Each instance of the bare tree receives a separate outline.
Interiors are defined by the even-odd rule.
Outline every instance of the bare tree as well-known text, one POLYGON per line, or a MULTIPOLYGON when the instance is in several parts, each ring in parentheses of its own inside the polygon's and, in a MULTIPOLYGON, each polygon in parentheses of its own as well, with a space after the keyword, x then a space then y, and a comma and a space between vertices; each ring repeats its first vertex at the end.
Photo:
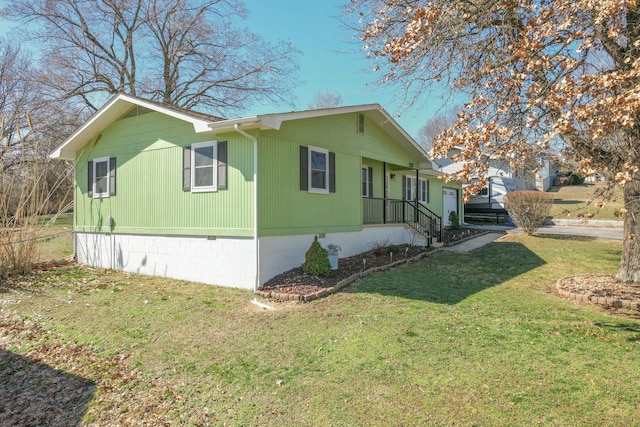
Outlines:
POLYGON ((29 130, 25 115, 34 92, 31 85, 32 75, 32 69, 30 65, 30 58, 15 44, 0 37, 0 77, 0 117, 2 118, 0 132, 4 136, 1 140, 0 159, 2 159, 2 172, 13 164, 12 158, 15 146, 19 144, 22 137, 26 136, 29 130))
POLYGON ((535 150, 547 151, 558 138, 563 142, 566 154, 579 160, 584 170, 605 170, 624 191, 625 211, 623 252, 617 280, 640 283, 640 118, 640 6, 635 2, 607 0, 563 0, 548 2, 525 0, 499 1, 436 0, 425 2, 414 0, 352 0, 352 11, 359 15, 359 32, 372 58, 378 59, 385 84, 397 83, 411 100, 417 100, 434 82, 449 82, 452 89, 463 92, 470 99, 454 125, 441 136, 433 150, 445 156, 453 146, 463 147, 455 160, 467 162, 456 178, 467 180, 474 175, 483 176, 488 166, 478 160, 482 153, 489 151, 508 159, 514 168, 535 150))
POLYGON ((439 135, 451 127, 457 121, 457 114, 461 109, 461 107, 455 107, 455 108, 448 110, 434 116, 428 120, 422 128, 420 128, 417 138, 418 143, 424 147, 427 151, 431 150, 439 135))
POLYGON ((72 184, 70 165, 49 160, 48 156, 52 149, 79 125, 83 117, 72 105, 46 99, 40 83, 43 72, 34 60, 13 43, 0 38, 0 56, 3 60, 0 64, 0 151, 0 171, 2 190, 0 194, 1 202, 5 209, 4 216, 16 209, 17 195, 25 194, 26 189, 33 189, 34 185, 38 185, 38 194, 46 194, 41 209, 54 209, 62 203, 70 201, 72 184), (37 170, 38 177, 30 175, 37 170))
POLYGON ((341 106, 343 102, 342 95, 328 90, 323 92, 319 91, 314 97, 312 101, 308 106, 308 109, 316 109, 331 108, 341 106))
POLYGON ((97 2, 81 0, 13 0, 2 10, 5 16, 30 26, 29 39, 36 42, 47 59, 49 72, 44 82, 51 91, 51 97, 79 100, 92 112, 113 94, 122 93, 146 97, 188 108, 195 108, 218 114, 234 114, 257 102, 292 101, 290 86, 295 82, 297 51, 288 43, 269 44, 260 37, 246 30, 236 29, 237 23, 247 12, 242 2, 234 0, 106 0, 97 2))

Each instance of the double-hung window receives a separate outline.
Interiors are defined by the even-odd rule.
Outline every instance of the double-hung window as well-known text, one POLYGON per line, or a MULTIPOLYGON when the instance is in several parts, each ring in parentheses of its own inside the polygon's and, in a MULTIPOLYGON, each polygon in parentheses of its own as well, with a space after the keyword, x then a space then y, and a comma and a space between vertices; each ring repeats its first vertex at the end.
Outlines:
POLYGON ((310 146, 300 146, 300 189, 315 193, 319 193, 326 194, 335 192, 335 154, 326 149, 310 146))
POLYGON ((418 200, 423 203, 428 203, 429 201, 429 181, 425 179, 419 179, 418 192, 418 200))
POLYGON ((195 143, 190 146, 183 148, 183 190, 193 192, 209 192, 227 188, 227 141, 208 141, 204 142, 195 143))
POLYGON ((416 200, 416 178, 414 177, 407 176, 405 177, 404 190, 404 196, 405 200, 413 201, 416 200))
POLYGON ((191 171, 191 192, 204 191, 214 191, 217 189, 216 184, 217 151, 217 147, 215 142, 192 143, 191 150, 191 162, 192 166, 191 171))
POLYGON ((116 194, 116 182, 115 178, 116 174, 116 157, 101 157, 88 162, 88 184, 87 188, 89 197, 98 198, 102 198, 112 196, 116 194))
POLYGON ((372 168, 364 166, 362 168, 362 196, 368 198, 373 197, 372 178, 372 168))
POLYGON ((328 193, 329 191, 329 168, 328 170, 329 162, 329 154, 328 150, 314 147, 309 147, 309 184, 310 182, 309 191, 313 192, 328 193))

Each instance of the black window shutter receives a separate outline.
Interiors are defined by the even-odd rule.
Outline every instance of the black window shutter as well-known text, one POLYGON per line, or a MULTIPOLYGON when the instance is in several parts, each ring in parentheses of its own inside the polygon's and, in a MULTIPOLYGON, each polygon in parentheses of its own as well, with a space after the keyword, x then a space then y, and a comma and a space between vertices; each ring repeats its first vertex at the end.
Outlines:
POLYGON ((368 167, 368 196, 371 198, 373 198, 373 178, 372 167, 368 167))
POLYGON ((93 173, 93 161, 89 161, 88 164, 88 170, 87 193, 89 197, 93 197, 93 178, 94 180, 93 173))
POLYGON ((109 195, 112 196, 116 195, 116 158, 112 156, 109 160, 109 195))
POLYGON ((217 189, 227 189, 227 141, 222 141, 217 143, 217 189))
POLYGON ((407 179, 405 175, 403 175, 402 178, 402 199, 405 200, 406 200, 407 190, 407 179))
POLYGON ((329 152, 329 190, 332 194, 336 192, 335 171, 335 153, 333 152, 329 152))
POLYGON ((183 148, 183 166, 182 164, 183 172, 183 191, 190 191, 191 185, 191 148, 192 147, 188 146, 183 148))
POLYGON ((308 165, 308 148, 305 146, 300 146, 300 190, 309 190, 308 165))
POLYGON ((428 180, 426 180, 426 202, 429 203, 430 197, 430 181, 428 180))

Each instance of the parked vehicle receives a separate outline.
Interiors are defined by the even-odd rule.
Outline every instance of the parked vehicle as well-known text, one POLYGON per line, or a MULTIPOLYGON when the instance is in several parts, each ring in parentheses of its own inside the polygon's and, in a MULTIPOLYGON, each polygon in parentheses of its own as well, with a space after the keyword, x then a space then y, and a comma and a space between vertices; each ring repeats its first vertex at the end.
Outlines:
POLYGON ((488 177, 487 187, 482 190, 478 194, 471 196, 469 201, 465 205, 465 214, 485 214, 508 215, 504 206, 504 198, 507 193, 517 190, 517 185, 514 179, 501 176, 488 177))

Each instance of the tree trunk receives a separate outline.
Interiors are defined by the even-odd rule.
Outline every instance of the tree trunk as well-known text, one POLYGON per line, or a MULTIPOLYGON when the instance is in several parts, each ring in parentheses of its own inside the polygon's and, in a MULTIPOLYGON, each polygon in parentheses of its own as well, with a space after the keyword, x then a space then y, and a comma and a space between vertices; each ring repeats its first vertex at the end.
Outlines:
POLYGON ((623 282, 636 282, 640 287, 640 185, 640 181, 636 172, 633 180, 627 183, 624 188, 624 206, 626 210, 624 222, 623 243, 623 249, 620 268, 616 276, 617 280, 623 282))

